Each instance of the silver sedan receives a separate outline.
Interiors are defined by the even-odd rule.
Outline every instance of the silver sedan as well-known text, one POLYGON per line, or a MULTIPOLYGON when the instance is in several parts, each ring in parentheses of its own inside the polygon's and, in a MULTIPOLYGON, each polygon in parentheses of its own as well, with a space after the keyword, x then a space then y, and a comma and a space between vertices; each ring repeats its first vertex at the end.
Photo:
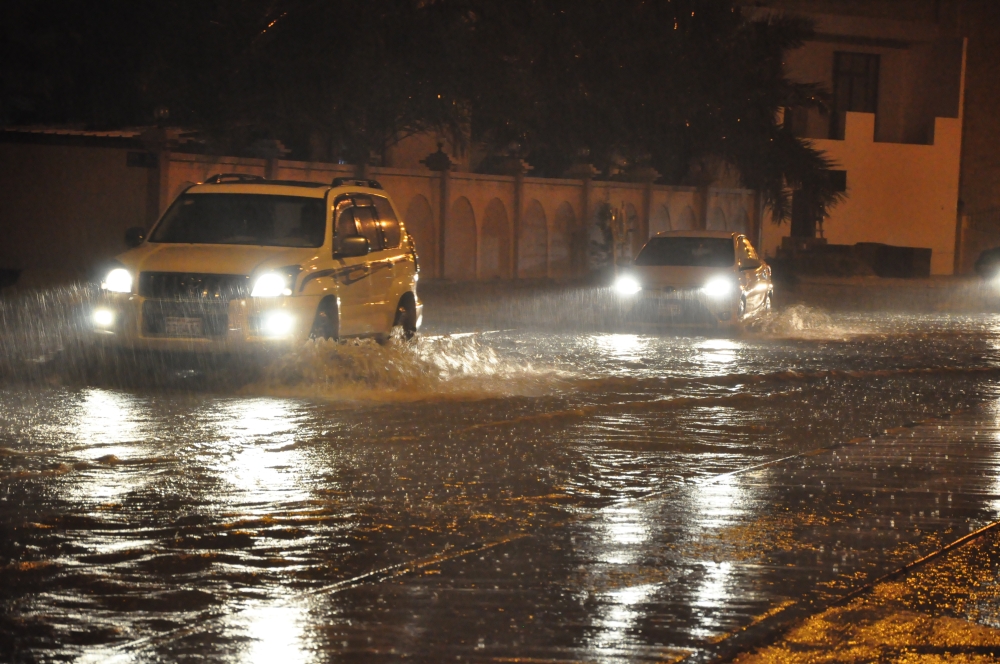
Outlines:
POLYGON ((682 325, 704 325, 716 327, 738 326, 747 319, 767 313, 771 309, 773 292, 770 267, 759 258, 748 238, 742 233, 714 231, 670 231, 660 233, 649 239, 628 269, 616 278, 615 289, 619 296, 626 299, 633 314, 643 321, 682 325))

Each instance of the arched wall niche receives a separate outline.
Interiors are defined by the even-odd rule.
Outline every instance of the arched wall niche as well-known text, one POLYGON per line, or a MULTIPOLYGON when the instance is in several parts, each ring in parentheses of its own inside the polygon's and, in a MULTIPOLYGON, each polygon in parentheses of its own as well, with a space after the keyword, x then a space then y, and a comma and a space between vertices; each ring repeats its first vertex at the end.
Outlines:
POLYGON ((745 233, 749 230, 749 217, 745 209, 741 208, 733 217, 732 221, 730 224, 729 230, 736 232, 745 233))
POLYGON ((446 278, 458 280, 468 280, 475 279, 477 274, 477 239, 475 215, 471 204, 467 198, 459 197, 452 204, 445 228, 445 268, 444 273, 446 278))
POLYGON ((721 207, 715 207, 712 211, 708 218, 707 226, 707 230, 716 231, 727 231, 727 225, 726 216, 721 207))
POLYGON ((553 221, 549 249, 549 275, 554 278, 567 277, 571 275, 572 262, 571 245, 572 231, 576 224, 576 216, 570 203, 564 201, 557 209, 553 221))
POLYGON ((679 217, 674 230, 694 230, 696 227, 696 217, 693 208, 690 206, 686 206, 679 217))
POLYGON ((521 277, 530 278, 546 277, 548 272, 548 232, 546 214, 539 200, 532 200, 527 207, 521 221, 521 225, 518 252, 518 269, 521 277))
POLYGON ((672 230, 671 221, 669 210, 666 205, 660 205, 655 207, 650 219, 649 229, 650 237, 658 233, 672 230))
POLYGON ((434 226, 433 211, 427 199, 422 195, 418 194, 412 198, 408 206, 403 220, 408 234, 414 239, 417 253, 421 266, 422 273, 432 276, 437 276, 437 238, 434 226))
POLYGON ((509 218, 503 202, 498 198, 494 198, 487 205, 483 219, 479 245, 479 258, 478 279, 506 278, 510 276, 510 239, 509 218))

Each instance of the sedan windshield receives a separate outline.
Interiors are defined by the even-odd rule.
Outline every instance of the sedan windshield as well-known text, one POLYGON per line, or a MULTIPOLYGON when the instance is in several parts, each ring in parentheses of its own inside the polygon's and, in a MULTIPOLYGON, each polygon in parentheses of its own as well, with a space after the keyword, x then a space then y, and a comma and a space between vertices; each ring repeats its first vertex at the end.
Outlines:
POLYGON ((735 254, 733 240, 729 238, 677 237, 655 237, 650 239, 634 261, 635 266, 679 266, 702 267, 731 267, 735 262, 735 254))
POLYGON ((251 245, 297 247, 319 247, 324 243, 326 222, 324 198, 247 194, 220 193, 216 194, 183 194, 175 201, 151 236, 150 241, 156 243, 186 243, 251 245))

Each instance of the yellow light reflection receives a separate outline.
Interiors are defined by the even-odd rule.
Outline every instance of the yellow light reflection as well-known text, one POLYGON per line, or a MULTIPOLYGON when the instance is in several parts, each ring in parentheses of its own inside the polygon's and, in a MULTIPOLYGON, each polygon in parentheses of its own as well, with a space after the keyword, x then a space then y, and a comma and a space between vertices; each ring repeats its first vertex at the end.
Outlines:
POLYGON ((698 526, 703 529, 717 529, 730 525, 745 513, 743 490, 737 481, 736 476, 724 476, 714 481, 697 485, 695 499, 698 512, 698 526))
POLYGON ((710 559, 698 560, 705 570, 695 590, 692 605, 703 610, 698 612, 700 624, 691 631, 698 638, 709 638, 724 631, 717 619, 718 609, 735 601, 736 586, 733 580, 735 569, 733 563, 724 559, 732 554, 726 547, 725 528, 748 521, 747 497, 738 476, 729 475, 696 485, 692 499, 696 517, 692 525, 700 535, 709 535, 700 548, 700 555, 710 559))
POLYGON ((72 419, 67 422, 66 437, 80 447, 74 453, 80 460, 95 465, 81 470, 79 481, 69 489, 75 500, 86 501, 111 502, 118 497, 135 489, 146 482, 146 474, 135 472, 125 464, 143 455, 138 445, 142 437, 140 427, 142 413, 131 396, 107 390, 91 389, 86 391, 72 419))
POLYGON ((739 343, 728 339, 707 339, 696 344, 694 347, 699 351, 696 359, 702 363, 708 365, 717 365, 724 367, 734 364, 737 360, 737 350, 741 347, 739 343))
POLYGON ((218 432, 220 438, 229 437, 226 444, 230 453, 221 457, 225 460, 214 467, 224 478, 239 490, 256 495, 277 493, 282 495, 274 498, 284 501, 308 499, 309 495, 301 485, 296 467, 303 462, 301 450, 295 447, 298 418, 292 403, 285 400, 264 398, 260 399, 233 401, 224 408, 218 421, 219 426, 226 428, 218 432))
POLYGON ((610 564, 622 565, 633 563, 642 552, 641 546, 649 537, 648 528, 644 517, 638 508, 618 505, 602 509, 599 514, 600 546, 598 557, 601 561, 610 564))
POLYGON ((635 361, 640 359, 640 351, 647 345, 647 341, 643 338, 637 335, 623 334, 610 334, 608 335, 600 335, 593 337, 595 344, 604 352, 618 359, 629 361, 635 361))
POLYGON ((313 659, 305 644, 303 625, 305 618, 303 609, 297 605, 256 606, 241 614, 240 619, 252 641, 239 660, 246 664, 305 664, 313 659))
POLYGON ((641 605, 652 600, 660 584, 650 583, 617 587, 625 577, 634 580, 642 575, 641 568, 634 567, 648 557, 650 544, 653 539, 649 523, 655 523, 656 515, 649 504, 621 503, 600 509, 595 520, 594 553, 598 562, 584 587, 599 587, 611 585, 611 589, 599 593, 597 610, 594 617, 594 629, 587 641, 589 661, 602 662, 620 661, 622 656, 643 645, 641 637, 637 638, 634 633, 637 622, 644 616, 641 605))
POLYGON ((81 452, 85 458, 97 458, 110 454, 120 455, 132 453, 135 447, 131 444, 140 438, 138 427, 136 408, 131 397, 107 390, 93 389, 86 391, 84 398, 77 412, 77 416, 69 428, 75 435, 80 444, 93 446, 81 452))
POLYGON ((647 615, 641 610, 641 605, 652 600, 660 584, 652 583, 616 589, 603 594, 601 598, 603 602, 595 621, 599 631, 588 640, 589 654, 597 662, 621 662, 621 656, 628 653, 635 647, 642 643, 642 639, 636 639, 633 635, 633 631, 639 619, 647 615))

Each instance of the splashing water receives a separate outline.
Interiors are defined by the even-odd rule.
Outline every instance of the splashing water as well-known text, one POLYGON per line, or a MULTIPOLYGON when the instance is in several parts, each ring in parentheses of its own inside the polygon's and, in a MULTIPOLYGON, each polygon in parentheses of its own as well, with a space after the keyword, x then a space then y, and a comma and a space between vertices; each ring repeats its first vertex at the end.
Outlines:
POLYGON ((542 368, 519 356, 503 357, 474 334, 436 337, 420 337, 410 343, 395 341, 382 345, 366 340, 343 343, 324 340, 310 341, 299 348, 281 356, 265 367, 262 378, 243 389, 245 393, 347 400, 374 400, 407 401, 441 397, 474 398, 497 396, 527 396, 550 392, 562 383, 567 373, 550 367, 542 368))
POLYGON ((873 333, 871 329, 858 325, 846 325, 835 321, 831 315, 821 310, 804 305, 795 305, 750 322, 746 329, 751 336, 778 339, 793 339, 816 340, 845 341, 853 337, 873 333))
POLYGON ((23 373, 26 366, 43 364, 50 361, 58 355, 69 355, 79 359, 89 342, 89 328, 84 315, 97 293, 92 285, 77 284, 59 288, 29 291, 13 297, 0 298, 0 375, 23 373))

